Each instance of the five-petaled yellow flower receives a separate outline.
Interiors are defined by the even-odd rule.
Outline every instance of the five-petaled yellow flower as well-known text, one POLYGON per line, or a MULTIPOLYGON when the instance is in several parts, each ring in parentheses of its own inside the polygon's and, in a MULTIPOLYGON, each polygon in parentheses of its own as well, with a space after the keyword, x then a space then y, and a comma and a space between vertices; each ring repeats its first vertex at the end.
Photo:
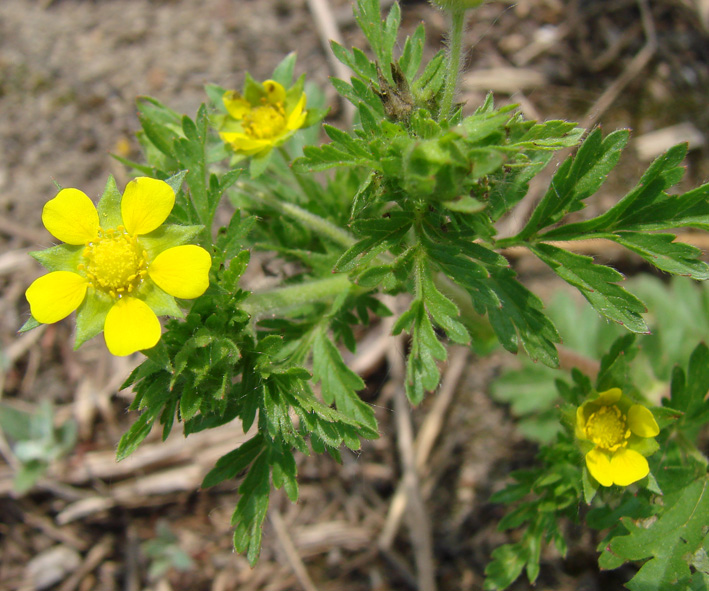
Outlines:
POLYGON ((65 244, 32 254, 51 271, 33 282, 25 293, 34 319, 41 323, 55 323, 77 310, 77 346, 103 330, 108 349, 113 355, 122 356, 155 346, 162 335, 158 315, 182 315, 174 298, 191 299, 200 296, 208 287, 211 258, 206 249, 185 243, 196 235, 201 227, 163 225, 174 205, 175 193, 167 182, 142 176, 129 182, 121 198, 111 178, 97 209, 86 194, 75 188, 63 189, 43 207, 42 220, 48 231, 65 244))
POLYGON ((283 144, 299 129, 304 126, 307 117, 306 104, 306 95, 301 89, 303 85, 297 85, 287 91, 281 84, 273 80, 267 80, 261 84, 248 80, 248 87, 243 96, 234 90, 225 92, 222 99, 228 114, 221 127, 220 138, 238 154, 243 156, 262 155, 283 144))
POLYGON ((622 395, 620 388, 612 388, 587 401, 576 410, 576 436, 588 450, 585 456, 586 465, 591 475, 603 486, 607 487, 613 485, 627 486, 647 476, 649 472, 649 466, 645 456, 650 455, 658 448, 653 438, 659 433, 659 427, 651 411, 642 405, 636 404, 622 395))

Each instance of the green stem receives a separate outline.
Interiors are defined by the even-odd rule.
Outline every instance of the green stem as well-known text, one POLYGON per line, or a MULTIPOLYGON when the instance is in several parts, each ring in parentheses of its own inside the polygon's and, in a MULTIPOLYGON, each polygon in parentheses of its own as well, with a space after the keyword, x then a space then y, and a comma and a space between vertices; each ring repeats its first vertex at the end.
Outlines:
POLYGON ((458 83, 462 49, 462 42, 465 20, 466 10, 451 11, 451 26, 449 34, 449 43, 447 53, 447 71, 444 92, 439 114, 439 120, 446 118, 450 115, 458 83))
POLYGON ((350 289, 353 285, 345 272, 326 278, 264 292, 251 294, 243 303, 243 308, 252 318, 257 319, 267 314, 276 314, 306 304, 333 298, 342 292, 350 289))
POLYGON ((333 242, 345 248, 351 247, 356 241, 349 233, 329 221, 294 204, 282 201, 275 196, 264 192, 257 193, 258 198, 284 215, 290 218, 298 221, 321 236, 325 236, 333 242))
POLYGON ((294 171, 291 165, 292 161, 291 157, 288 151, 285 146, 281 146, 277 148, 279 152, 283 158, 288 169, 301 190, 303 195, 307 197, 309 193, 309 189, 307 185, 299 174, 294 171))

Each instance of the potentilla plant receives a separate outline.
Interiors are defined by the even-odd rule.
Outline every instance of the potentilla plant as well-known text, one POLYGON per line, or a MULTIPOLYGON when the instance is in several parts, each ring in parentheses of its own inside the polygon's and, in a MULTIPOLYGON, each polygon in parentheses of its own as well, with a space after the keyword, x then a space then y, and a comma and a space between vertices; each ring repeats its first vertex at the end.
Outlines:
POLYGON ((572 386, 559 381, 564 429, 555 442, 541 448, 538 467, 511 475, 514 482, 494 498, 518 506, 501 521, 500 528, 522 528, 518 542, 496 549, 487 572, 487 589, 504 589, 525 570, 530 582, 537 578, 542 545, 552 543, 565 553, 564 520, 581 520, 604 533, 599 564, 610 569, 628 561, 644 564, 627 586, 632 589, 699 589, 709 585, 707 462, 696 442, 709 417, 709 352, 703 344, 673 377, 671 396, 655 408, 627 378, 636 337, 647 332, 644 303, 622 287, 622 274, 562 245, 591 237, 618 243, 663 272, 706 280, 709 270, 697 248, 675 241, 674 228, 709 229, 709 184, 680 194, 671 189, 682 179, 686 145, 676 146, 658 158, 624 197, 597 216, 578 215, 616 165, 630 132, 585 130, 570 121, 527 121, 514 106, 496 108, 491 95, 478 107, 455 103, 465 18, 484 0, 438 0, 452 22, 447 48, 423 63, 424 26, 400 41, 398 3, 382 18, 378 0, 357 0, 355 17, 369 43, 369 52, 332 43, 333 54, 354 72, 350 80, 331 80, 338 93, 356 107, 356 122, 350 130, 323 124, 322 93, 294 76, 295 55, 288 55, 265 81, 248 76, 241 91, 210 85, 194 119, 177 113, 152 98, 137 102, 146 163, 124 161, 141 176, 129 183, 122 198, 111 178, 96 208, 79 189, 63 189, 44 206, 43 223, 63 244, 33 255, 50 270, 27 289, 32 316, 23 329, 61 320, 77 309, 77 346, 103 331, 109 351, 120 356, 140 350, 147 357, 123 385, 134 390, 135 422, 119 443, 118 459, 125 458, 158 424, 165 438, 178 421, 186 435, 238 420, 251 439, 218 460, 203 482, 205 487, 238 477, 239 500, 233 515, 235 548, 257 562, 271 488, 284 488, 291 501, 299 497, 294 453, 327 452, 338 460, 342 444, 353 450, 379 433, 374 411, 357 396, 365 383, 344 362, 340 347, 356 350, 354 327, 391 314, 379 295, 400 295, 408 307, 394 320, 392 333, 408 335, 405 390, 414 405, 437 388, 448 342, 489 350, 492 339, 514 354, 522 348, 531 359, 556 368, 560 338, 540 299, 519 281, 503 249, 524 246, 585 297, 601 316, 622 325, 631 333, 604 356, 596 383, 576 369, 572 386), (576 148, 555 171, 545 193, 518 234, 499 238, 496 226, 527 194, 530 181, 548 165, 557 150, 576 148), (273 290, 251 293, 240 282, 253 248, 272 251, 299 270, 273 290), (227 227, 214 228, 214 215, 219 204, 234 211, 227 227), (316 146, 320 129, 330 142, 316 146))

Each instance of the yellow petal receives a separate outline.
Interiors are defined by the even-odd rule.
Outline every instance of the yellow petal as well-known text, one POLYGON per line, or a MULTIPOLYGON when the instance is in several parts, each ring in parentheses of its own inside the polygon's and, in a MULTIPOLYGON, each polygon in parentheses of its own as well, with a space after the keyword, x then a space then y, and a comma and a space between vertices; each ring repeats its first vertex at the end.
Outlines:
POLYGON ((611 473, 611 463, 608 454, 597 449, 593 449, 587 453, 585 457, 587 467, 591 475, 603 486, 607 487, 613 485, 613 479, 611 473))
POLYGON ((161 328, 157 316, 143 301, 135 298, 126 297, 117 301, 109 311, 105 321, 104 330, 105 341, 110 353, 116 356, 126 356, 138 351, 151 348, 157 344, 161 336, 161 328))
POLYGON ((75 273, 64 271, 56 271, 40 277, 32 283, 26 291, 26 297, 30 305, 32 316, 39 322, 49 324, 54 323, 68 316, 81 305, 84 299, 88 285, 88 280, 75 273))
POLYGON ((586 440, 587 438, 585 430, 586 426, 586 419, 584 413, 584 404, 583 406, 578 407, 576 412, 576 416, 575 435, 578 439, 582 439, 586 440))
POLYGON ((219 134, 223 141, 231 146, 237 152, 247 155, 255 154, 274 145, 274 139, 252 139, 243 133, 233 132, 223 132, 219 134))
POLYGON ((304 110, 306 103, 306 95, 304 92, 291 113, 289 114, 286 126, 290 130, 296 130, 301 128, 305 121, 307 114, 304 110))
POLYGON ((651 411, 644 406, 635 404, 630 407, 627 414, 629 427, 632 433, 641 437, 654 437, 659 434, 659 427, 651 411))
POLYGON ((614 483, 621 486, 627 486, 645 477, 649 472, 649 466, 646 458, 636 451, 625 448, 621 448, 614 453, 610 461, 610 473, 614 483))
POLYGON ((237 120, 241 120, 252 108, 251 104, 238 93, 234 91, 226 91, 222 98, 224 105, 231 117, 237 120))
POLYGON ((42 221, 49 232, 58 239, 68 244, 80 245, 94 239, 97 235, 99 227, 99 220, 98 213, 91 199, 79 189, 67 188, 61 190, 55 197, 45 204, 42 214, 42 221))
POLYGON ((121 211, 123 224, 130 235, 140 235, 149 233, 158 228, 165 220, 172 210, 175 200, 175 194, 172 188, 164 181, 147 177, 138 177, 127 184, 121 202, 121 211))
POLYGON ((620 400, 622 393, 619 388, 612 388, 599 394, 597 401, 602 405, 606 406, 614 404, 620 400))
POLYGON ((279 83, 273 80, 267 80, 263 82, 263 87, 266 93, 267 101, 271 104, 285 103, 286 93, 285 88, 279 83))
POLYGON ((183 299, 192 299, 202 295, 209 285, 209 272, 211 265, 211 257, 205 249, 194 245, 185 245, 168 249, 159 254, 151 264, 149 268, 149 276, 162 290, 175 297, 183 299))

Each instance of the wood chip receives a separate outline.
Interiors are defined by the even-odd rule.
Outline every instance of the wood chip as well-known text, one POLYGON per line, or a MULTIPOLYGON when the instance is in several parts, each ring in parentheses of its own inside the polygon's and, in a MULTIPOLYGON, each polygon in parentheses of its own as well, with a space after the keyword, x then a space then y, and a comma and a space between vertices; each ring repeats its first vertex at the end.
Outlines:
POLYGON ((635 138, 633 145, 640 159, 646 161, 652 160, 666 151, 670 148, 680 143, 686 142, 690 150, 704 146, 706 142, 703 134, 690 122, 686 122, 649 132, 635 138))
POLYGON ((538 88, 548 84, 546 76, 542 73, 536 70, 528 68, 500 67, 487 69, 474 70, 463 77, 461 86, 463 90, 468 92, 477 91, 490 91, 511 94, 516 92, 538 88))

